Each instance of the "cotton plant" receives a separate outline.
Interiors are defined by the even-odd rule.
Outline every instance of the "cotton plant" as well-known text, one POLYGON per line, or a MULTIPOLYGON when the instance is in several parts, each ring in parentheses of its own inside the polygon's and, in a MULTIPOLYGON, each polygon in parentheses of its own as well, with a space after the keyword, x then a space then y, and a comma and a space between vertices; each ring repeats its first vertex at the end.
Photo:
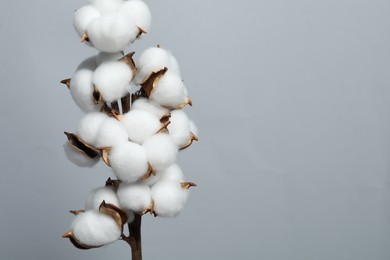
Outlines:
POLYGON ((198 140, 198 131, 193 121, 188 118, 183 108, 193 104, 182 78, 177 60, 170 51, 159 46, 148 48, 138 56, 133 52, 126 54, 123 51, 150 31, 151 23, 150 10, 143 0, 89 0, 87 5, 79 8, 74 12, 74 26, 83 43, 97 50, 97 54, 82 61, 71 77, 60 82, 68 87, 72 99, 84 114, 72 132, 65 132, 67 140, 63 148, 67 158, 77 166, 92 168, 101 161, 110 168, 113 178, 109 178, 103 186, 93 189, 86 198, 84 209, 70 211, 75 217, 69 229, 63 237, 69 239, 76 248, 88 249, 106 246, 119 240, 127 242, 131 248, 133 260, 142 259, 141 242, 141 220, 145 213, 164 218, 176 217, 182 212, 188 197, 191 187, 196 186, 194 182, 188 182, 176 161, 178 152, 189 147, 193 142, 198 140), (128 231, 123 227, 128 226, 128 231))

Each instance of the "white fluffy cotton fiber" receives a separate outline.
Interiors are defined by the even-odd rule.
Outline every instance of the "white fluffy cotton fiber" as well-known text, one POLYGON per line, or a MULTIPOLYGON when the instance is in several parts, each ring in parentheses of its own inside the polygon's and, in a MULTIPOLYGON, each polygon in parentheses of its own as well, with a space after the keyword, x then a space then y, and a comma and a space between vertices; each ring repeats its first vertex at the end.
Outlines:
POLYGON ((137 213, 141 213, 150 207, 151 203, 151 192, 150 187, 144 184, 138 183, 127 184, 122 182, 119 187, 117 192, 120 204, 122 208, 131 210, 137 213))
POLYGON ((146 32, 149 32, 151 27, 152 17, 149 8, 144 1, 140 0, 128 0, 130 1, 126 1, 120 6, 119 10, 135 21, 135 24, 139 27, 146 32))
POLYGON ((185 102, 186 99, 184 82, 183 84, 181 77, 176 74, 171 72, 168 70, 165 74, 158 82, 154 89, 151 93, 149 99, 163 106, 170 108, 176 108, 185 102))
POLYGON ((87 30, 87 28, 91 21, 101 16, 101 14, 97 8, 91 5, 87 5, 80 8, 75 11, 74 14, 73 20, 74 26, 76 30, 80 37, 82 37, 87 30))
POLYGON ((99 53, 96 57, 96 61, 98 66, 99 66, 103 63, 107 62, 116 61, 123 57, 123 53, 121 52, 108 53, 104 52, 99 52, 99 53))
POLYGON ((130 112, 126 113, 123 117, 121 121, 125 127, 130 140, 139 144, 141 144, 147 139, 158 132, 162 125, 159 119, 152 114, 146 111, 140 110, 131 110, 130 112))
POLYGON ((81 243, 90 246, 102 246, 113 242, 120 238, 121 232, 120 228, 113 218, 96 210, 90 210, 76 216, 71 226, 73 231, 74 237, 81 243))
POLYGON ((165 181, 163 180, 156 183, 152 188, 152 198, 154 202, 154 210, 158 216, 163 217, 175 217, 180 213, 183 208, 188 197, 189 190, 182 188, 180 182, 169 181, 165 181))
POLYGON ((168 126, 169 134, 179 148, 185 145, 190 141, 191 137, 189 120, 187 116, 183 110, 174 110, 171 112, 171 116, 170 118, 171 124, 168 126))
POLYGON ((122 51, 130 44, 134 42, 139 32, 138 28, 132 19, 122 13, 115 11, 104 15, 91 21, 87 28, 87 32, 89 40, 93 47, 101 51, 112 53, 122 51))
POLYGON ((92 70, 82 69, 77 71, 73 76, 70 82, 70 92, 74 101, 82 111, 86 113, 95 111, 99 111, 101 105, 95 104, 93 96, 94 88, 92 80, 93 76, 92 70))
POLYGON ((124 142, 126 142, 128 139, 127 133, 125 128, 124 127, 119 121, 114 118, 106 118, 100 126, 100 128, 97 134, 95 146, 98 147, 112 147, 119 143, 124 142))
POLYGON ((93 209, 98 210, 102 202, 104 201, 108 204, 112 204, 118 207, 119 207, 119 201, 115 191, 114 191, 113 187, 107 187, 109 186, 105 187, 100 187, 92 190, 89 194, 86 200, 85 205, 85 210, 89 210, 93 209))
POLYGON ((108 119, 108 116, 102 113, 97 112, 93 112, 88 114, 83 117, 79 123, 76 134, 85 142, 91 145, 96 145, 97 137, 100 127, 105 120, 108 119))
POLYGON ((86 167, 90 168, 96 165, 99 161, 99 157, 93 158, 91 158, 84 153, 80 151, 75 148, 68 142, 67 141, 64 145, 64 151, 66 156, 71 162, 80 167, 86 167))
POLYGON ((169 113, 169 110, 145 98, 138 98, 132 105, 132 109, 135 110, 143 110, 148 112, 154 115, 158 118, 160 119, 165 115, 169 113))
POLYGON ((129 85, 132 79, 133 75, 132 71, 128 65, 122 62, 116 61, 112 61, 110 62, 106 62, 100 65, 95 71, 93 77, 93 82, 100 93, 104 100, 108 102, 112 102, 121 98, 126 95, 129 91, 129 85))
POLYGON ((131 183, 136 181, 140 178, 147 173, 149 167, 145 149, 142 146, 132 142, 125 141, 116 144, 118 145, 113 146, 109 153, 109 159, 112 170, 119 180, 127 183, 131 183))
POLYGON ((160 171, 165 169, 172 165, 175 162, 178 149, 174 142, 168 134, 159 133, 146 140, 143 144, 144 149, 145 148, 148 160, 154 168, 155 170, 160 171))

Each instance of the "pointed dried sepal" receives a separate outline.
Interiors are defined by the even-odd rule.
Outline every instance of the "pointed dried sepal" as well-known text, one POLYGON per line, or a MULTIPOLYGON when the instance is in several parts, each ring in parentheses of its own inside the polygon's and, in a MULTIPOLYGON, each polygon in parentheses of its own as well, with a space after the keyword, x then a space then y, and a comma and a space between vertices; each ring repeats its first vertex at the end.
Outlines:
POLYGON ((129 93, 124 97, 122 97, 121 101, 122 109, 122 113, 124 114, 129 112, 131 107, 131 94, 129 93))
POLYGON ((109 159, 109 152, 110 152, 112 148, 110 147, 105 147, 107 148, 103 148, 101 151, 102 160, 106 163, 107 166, 111 167, 109 159))
POLYGON ((70 86, 71 78, 67 78, 69 79, 65 79, 60 82, 62 84, 66 85, 69 90, 70 88, 70 86))
POLYGON ((111 110, 113 110, 116 114, 120 114, 119 104, 118 101, 115 101, 111 103, 111 110))
POLYGON ((181 186, 183 189, 187 189, 187 190, 191 188, 191 187, 195 187, 198 185, 192 182, 183 182, 182 181, 181 186))
POLYGON ((164 123, 163 122, 161 128, 158 130, 156 134, 161 133, 169 133, 168 128, 168 127, 171 123, 172 122, 168 121, 164 123))
POLYGON ((123 231, 123 225, 127 223, 128 217, 128 213, 123 210, 112 204, 109 204, 107 203, 103 200, 99 207, 99 211, 112 217, 118 225, 121 230, 123 231))
POLYGON ((87 33, 86 32, 82 35, 81 40, 81 42, 89 42, 89 37, 87 33))
POLYGON ((155 176, 156 176, 156 171, 153 166, 149 163, 148 162, 148 167, 149 165, 147 173, 146 173, 138 180, 145 180, 152 176, 152 175, 155 176))
POLYGON ((168 69, 166 66, 165 68, 157 72, 153 72, 149 77, 143 80, 143 83, 140 84, 145 94, 146 94, 148 98, 158 83, 160 79, 168 70, 168 69))
POLYGON ((185 102, 181 103, 178 107, 175 108, 177 109, 181 109, 185 107, 187 105, 188 105, 192 106, 193 104, 192 100, 187 96, 184 101, 185 102))
POLYGON ((99 153, 96 148, 91 145, 90 145, 82 140, 76 135, 72 133, 64 132, 64 133, 67 137, 71 145, 77 150, 85 154, 92 159, 97 157, 98 155, 99 157, 99 153))
POLYGON ((148 208, 139 214, 141 215, 141 216, 149 213, 155 217, 157 217, 157 214, 154 209, 154 202, 152 198, 149 208, 148 208))
MULTIPOLYGON (((107 105, 107 103, 104 103, 101 109, 101 112, 103 112, 110 117, 113 117, 119 121, 124 117, 117 111, 116 112, 116 108, 112 108, 107 105)), ((116 103, 115 101, 114 103, 116 103)), ((119 111, 119 108, 118 109, 119 111)))
POLYGON ((64 238, 68 238, 73 245, 77 248, 82 250, 86 250, 96 248, 102 247, 104 245, 100 246, 89 246, 79 242, 74 236, 72 229, 71 231, 67 231, 62 237, 64 238))
POLYGON ((70 210, 69 212, 72 214, 77 216, 78 215, 85 212, 85 210, 70 210))
POLYGON ((107 178, 109 179, 107 180, 105 185, 108 186, 109 186, 113 187, 115 191, 117 191, 121 182, 120 180, 112 180, 111 178, 107 178))
POLYGON ((160 119, 160 122, 164 124, 165 123, 169 121, 171 117, 171 113, 166 113, 168 114, 164 114, 160 119))
POLYGON ((129 53, 120 59, 118 60, 121 62, 123 62, 128 65, 131 70, 133 73, 133 78, 132 78, 133 80, 136 75, 137 70, 136 65, 133 59, 135 52, 131 52, 129 53))
POLYGON ((190 146, 191 146, 194 141, 199 141, 199 139, 195 134, 191 133, 191 137, 187 144, 186 144, 179 149, 179 150, 183 150, 189 147, 190 146))
POLYGON ((137 25, 139 32, 137 36, 137 38, 141 36, 143 34, 147 34, 147 32, 138 26, 137 25))

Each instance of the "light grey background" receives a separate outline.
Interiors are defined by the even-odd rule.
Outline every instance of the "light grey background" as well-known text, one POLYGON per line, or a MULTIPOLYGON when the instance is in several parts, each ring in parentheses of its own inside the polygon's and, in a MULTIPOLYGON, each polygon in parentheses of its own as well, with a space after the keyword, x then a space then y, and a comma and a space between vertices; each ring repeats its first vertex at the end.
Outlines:
MULTIPOLYGON (((390 57, 390 2, 386 0, 275 0, 213 1, 148 0, 154 20, 151 33, 131 49, 139 52, 158 43, 172 50, 180 62, 183 76, 195 105, 186 109, 199 126, 201 141, 180 155, 179 162, 189 180, 197 182, 199 187, 194 189, 182 215, 172 220, 144 217, 143 234, 144 259, 200 259, 329 260, 390 260, 390 57)), ((74 130, 82 114, 73 103, 67 89, 58 82, 70 76, 81 60, 97 52, 80 43, 72 26, 72 11, 85 2, 73 0, 62 1, 36 0, 9 1, 1 0, 0 5, 0 24, 1 68, 0 73, 1 115, 0 248, 0 260, 130 259, 129 248, 121 241, 107 248, 81 252, 60 237, 73 219, 67 210, 81 208, 89 190, 102 184, 111 173, 102 164, 91 170, 79 168, 67 161, 62 149, 65 137, 61 132, 74 130)))

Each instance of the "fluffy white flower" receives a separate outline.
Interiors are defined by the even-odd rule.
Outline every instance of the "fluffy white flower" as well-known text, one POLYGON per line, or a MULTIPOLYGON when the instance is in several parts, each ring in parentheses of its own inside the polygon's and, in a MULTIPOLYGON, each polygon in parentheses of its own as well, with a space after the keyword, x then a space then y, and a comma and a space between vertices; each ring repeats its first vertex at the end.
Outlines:
POLYGON ((130 44, 135 41, 136 38, 139 33, 139 30, 133 20, 128 17, 124 14, 119 12, 112 12, 104 15, 91 21, 87 28, 87 33, 89 40, 93 47, 101 51, 108 52, 118 52, 123 50, 130 44))
POLYGON ((95 111, 99 111, 100 107, 100 104, 95 104, 93 96, 94 88, 93 81, 92 83, 93 72, 89 70, 85 69, 81 69, 76 72, 71 79, 69 88, 71 94, 74 101, 82 111, 86 112, 86 113, 95 111))
POLYGON ((133 75, 132 71, 128 65, 122 62, 116 61, 112 61, 110 62, 106 62, 100 65, 96 70, 93 76, 93 82, 105 101, 112 102, 116 100, 121 98, 127 94, 129 90, 129 84, 132 79, 133 75))
POLYGON ((165 169, 172 165, 175 161, 178 150, 176 145, 168 134, 159 133, 146 140, 143 144, 144 149, 145 148, 148 160, 154 168, 155 170, 160 171, 165 169))
POLYGON ((162 125, 159 119, 152 114, 148 112, 141 110, 131 110, 130 112, 126 113, 121 121, 125 127, 128 134, 129 139, 134 142, 141 144, 148 138, 157 133, 159 129, 160 129, 162 125))
POLYGON ((124 127, 119 121, 114 118, 106 118, 100 126, 100 128, 97 134, 95 145, 97 147, 112 147, 122 142, 126 142, 128 139, 127 133, 125 128, 124 127))
POLYGON ((161 78, 156 85, 154 89, 151 93, 149 99, 163 106, 174 108, 178 107, 186 101, 185 88, 184 84, 182 81, 181 77, 176 74, 171 72, 168 70, 161 78))
POLYGON ((112 148, 109 153, 109 160, 112 170, 119 180, 129 183, 137 181, 140 178, 147 173, 149 167, 145 149, 141 146, 135 143, 124 141, 126 142, 121 142, 114 146, 112 148))
POLYGON ((92 167, 96 165, 99 160, 99 157, 93 158, 91 158, 84 153, 80 151, 75 148, 68 142, 67 141, 64 145, 64 151, 68 159, 76 165, 80 167, 92 167))
POLYGON ((143 110, 148 112, 154 115, 158 118, 161 119, 161 117, 169 113, 169 110, 145 98, 138 98, 132 105, 132 109, 135 110, 143 110))
POLYGON ((187 116, 183 110, 173 110, 171 113, 171 117, 170 119, 171 123, 168 127, 169 133, 173 140, 179 148, 185 145, 190 141, 191 137, 189 120, 187 116))
POLYGON ((118 207, 119 207, 119 201, 117 196, 113 188, 111 187, 100 187, 91 191, 88 196, 85 203, 85 209, 88 210, 93 209, 98 210, 100 205, 104 201, 109 204, 112 204, 118 207))
POLYGON ((120 11, 124 13, 135 21, 136 25, 146 32, 149 32, 151 26, 152 18, 149 8, 144 1, 140 0, 128 0, 130 1, 126 1, 119 7, 120 11))
POLYGON ((98 9, 93 6, 89 5, 80 8, 75 11, 73 19, 74 26, 76 30, 80 37, 82 37, 86 31, 89 24, 92 20, 101 16, 101 14, 98 9))
POLYGON ((121 234, 121 230, 118 225, 113 218, 96 210, 90 210, 80 214, 76 216, 71 226, 73 231, 74 237, 81 243, 90 246, 100 246, 108 244, 113 242, 120 238, 121 234))
POLYGON ((152 198, 154 202, 154 210, 158 216, 163 217, 175 217, 180 213, 183 208, 188 197, 189 190, 182 188, 180 182, 168 181, 163 180, 156 183, 152 188, 152 198))
POLYGON ((102 14, 105 13, 111 12, 116 10, 123 4, 124 0, 89 0, 90 4, 92 5, 102 13, 102 14))
POLYGON ((180 71, 178 69, 178 64, 176 60, 169 51, 159 47, 151 47, 144 51, 141 55, 137 63, 138 73, 137 71, 136 82, 143 83, 153 72, 157 72, 167 67, 169 72, 174 73, 179 75, 180 71))
POLYGON ((91 145, 92 145, 96 144, 97 138, 98 133, 100 129, 100 127, 105 120, 108 119, 108 116, 102 113, 96 112, 92 113, 90 113, 84 116, 81 120, 79 124, 76 132, 78 136, 79 137, 85 142, 91 145))
POLYGON ((96 62, 99 67, 102 63, 113 61, 116 61, 123 57, 123 56, 122 52, 106 53, 108 52, 99 52, 99 53, 96 57, 96 62))
POLYGON ((138 183, 127 184, 122 182, 119 187, 117 192, 120 204, 122 208, 131 210, 138 213, 142 212, 149 208, 151 204, 151 192, 150 187, 144 184, 138 183))

